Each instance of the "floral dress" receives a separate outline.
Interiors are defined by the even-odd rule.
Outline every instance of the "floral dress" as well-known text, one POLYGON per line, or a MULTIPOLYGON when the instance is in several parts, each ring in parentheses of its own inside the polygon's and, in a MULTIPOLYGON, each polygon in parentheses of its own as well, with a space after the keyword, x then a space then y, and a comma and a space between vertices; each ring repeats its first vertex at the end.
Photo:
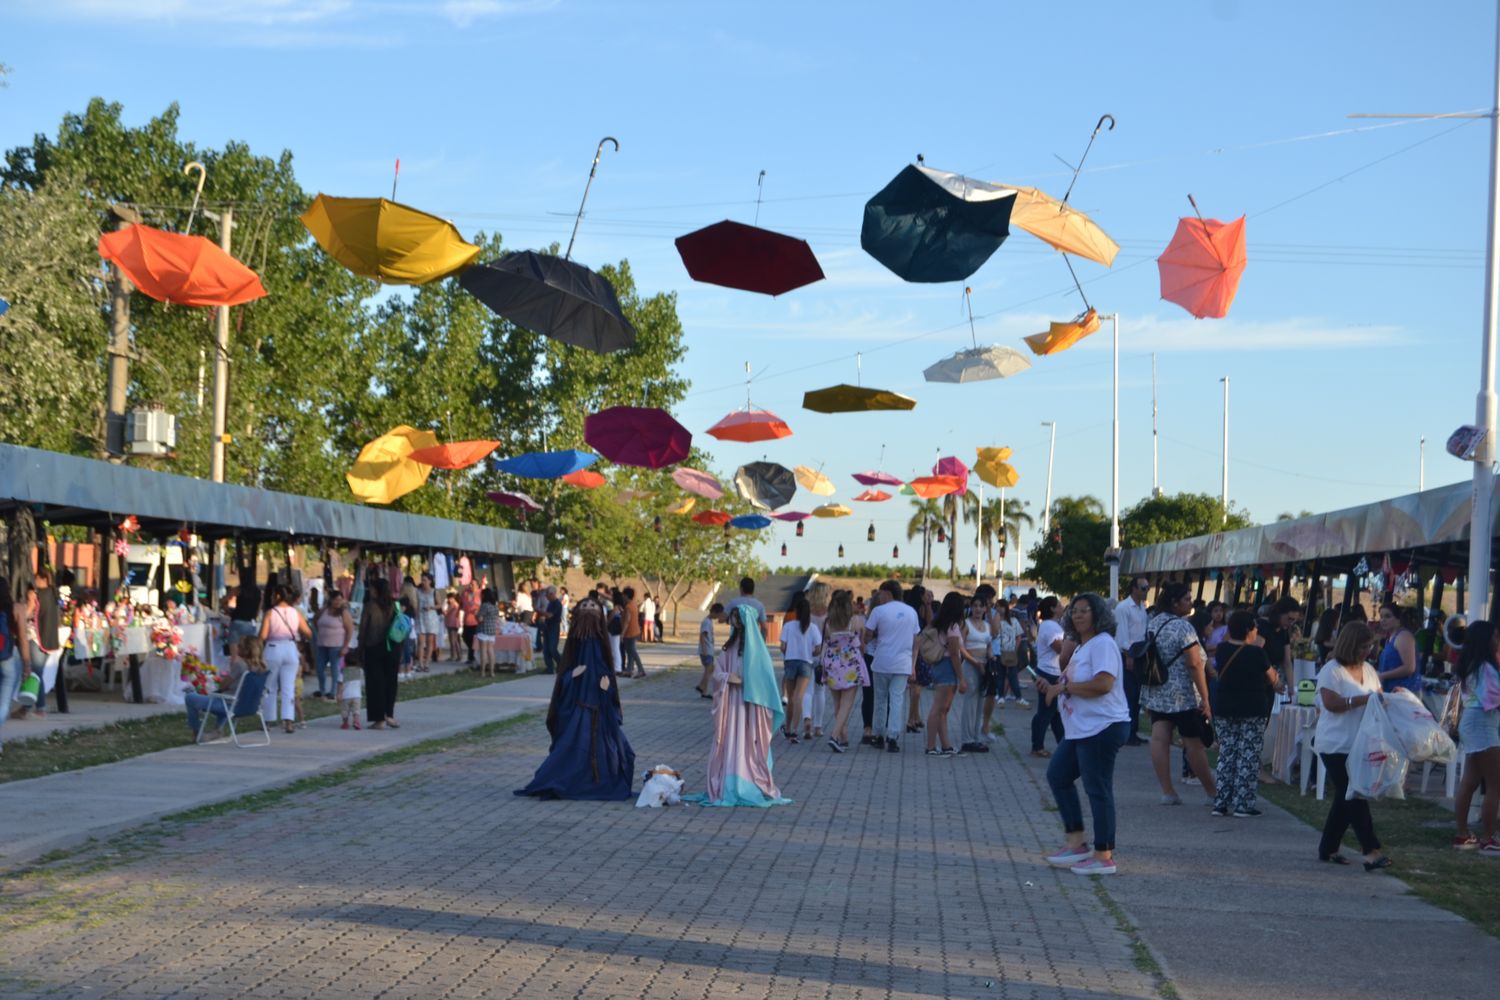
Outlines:
POLYGON ((827 685, 835 690, 845 690, 857 687, 866 687, 870 685, 868 670, 862 654, 860 637, 857 631, 833 632, 824 639, 821 656, 822 674, 827 685))

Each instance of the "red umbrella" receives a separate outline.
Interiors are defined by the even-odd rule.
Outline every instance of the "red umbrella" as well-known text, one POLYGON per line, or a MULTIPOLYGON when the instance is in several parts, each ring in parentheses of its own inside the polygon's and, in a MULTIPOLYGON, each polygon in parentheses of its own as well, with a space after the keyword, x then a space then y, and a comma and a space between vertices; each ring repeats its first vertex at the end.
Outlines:
POLYGON ((517 508, 524 512, 536 512, 542 509, 541 505, 527 495, 518 491, 511 492, 503 491, 496 491, 487 493, 488 498, 498 504, 517 508))
POLYGON ((674 464, 687 458, 691 445, 692 434, 664 410, 647 407, 616 406, 585 417, 585 441, 611 462, 654 469, 674 464))
MULTIPOLYGON (((1162 298, 1181 306, 1197 318, 1221 318, 1226 315, 1236 294, 1247 260, 1244 226, 1245 216, 1228 223, 1213 219, 1204 219, 1200 216, 1181 218, 1171 242, 1158 260, 1162 298)), ((1196 212, 1196 203, 1188 196, 1196 212)))
POLYGON ((607 481, 604 476, 590 469, 582 469, 561 477, 562 481, 583 489, 593 489, 602 485, 607 481))
POLYGON ((748 407, 727 415, 706 432, 719 439, 747 443, 777 439, 792 436, 790 426, 773 412, 748 407))
POLYGON ((869 502, 883 502, 892 499, 892 494, 880 490, 870 489, 862 492, 852 498, 854 501, 869 502))
POLYGON ((824 274, 808 244, 800 239, 741 223, 726 220, 675 239, 676 246, 690 276, 697 281, 775 296, 823 279, 824 274))
POLYGON ((873 486, 887 485, 898 486, 903 485, 903 480, 887 473, 879 471, 867 471, 853 474, 853 478, 862 485, 873 486))
POLYGON ((722 487, 714 477, 704 472, 686 467, 680 467, 672 472, 672 479, 684 490, 709 499, 717 499, 725 495, 722 487))
POLYGON ((496 440, 471 440, 467 441, 452 442, 415 450, 407 457, 412 460, 438 468, 449 469, 459 469, 471 466, 482 460, 496 448, 500 442, 496 440))
POLYGON ((951 477, 961 482, 961 488, 956 491, 961 496, 967 493, 969 475, 970 471, 968 466, 958 458, 949 456, 939 459, 933 469, 933 476, 951 477))
POLYGON ((711 526, 721 526, 728 523, 733 518, 729 513, 717 510, 706 510, 692 516, 692 520, 702 525, 711 526))
POLYGON ((242 304, 265 296, 266 292, 256 273, 203 237, 171 233, 143 225, 133 225, 102 235, 98 242, 98 252, 103 259, 113 262, 138 290, 154 299, 190 306, 230 306, 242 304))

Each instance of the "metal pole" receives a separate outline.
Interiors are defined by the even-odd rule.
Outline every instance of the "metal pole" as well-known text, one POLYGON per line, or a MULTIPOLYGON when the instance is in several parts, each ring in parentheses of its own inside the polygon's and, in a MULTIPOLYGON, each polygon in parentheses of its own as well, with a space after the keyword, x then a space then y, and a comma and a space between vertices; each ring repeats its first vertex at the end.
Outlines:
MULTIPOLYGON (((229 310, 226 305, 216 309, 216 334, 211 454, 211 481, 221 483, 225 481, 225 458, 228 378, 229 310)), ((233 225, 233 209, 225 207, 220 214, 220 246, 227 255, 230 251, 233 225)))
POLYGON ((1050 510, 1052 493, 1053 462, 1055 453, 1056 426, 1054 421, 1043 421, 1042 426, 1050 427, 1049 455, 1044 507, 1042 514, 1042 531, 1044 538, 1050 537, 1050 510))
POLYGON ((1500 233, 1496 215, 1500 210, 1500 117, 1500 54, 1500 4, 1497 4, 1496 43, 1496 64, 1493 75, 1494 91, 1491 121, 1486 276, 1479 391, 1476 397, 1476 422, 1485 432, 1475 455, 1468 577, 1470 604, 1481 615, 1488 606, 1489 574, 1491 564, 1495 445, 1497 430, 1497 397, 1495 388, 1497 331, 1497 306, 1500 302, 1500 248, 1497 243, 1500 233))
POLYGON ((1419 443, 1419 492, 1425 491, 1425 436, 1421 436, 1419 443))
POLYGON ((1002 552, 997 579, 997 589, 1003 591, 1003 584, 1005 557, 1005 552, 1008 541, 1008 528, 1005 516, 1006 500, 1006 487, 1000 487, 1000 522, 998 526, 998 533, 1001 543, 1002 552))
POLYGON ((1153 496, 1158 498, 1161 494, 1161 489, 1159 483, 1158 413, 1157 392, 1157 374, 1156 355, 1153 351, 1151 356, 1152 366, 1152 420, 1153 452, 1153 496))
POLYGON ((1228 487, 1228 467, 1227 462, 1229 438, 1228 428, 1229 396, 1230 379, 1226 376, 1220 379, 1223 386, 1222 421, 1221 481, 1221 502, 1222 520, 1227 523, 1228 487))
POLYGON ((1119 347, 1118 312, 1110 315, 1113 335, 1112 340, 1112 443, 1111 466, 1111 513, 1109 573, 1111 601, 1118 601, 1120 532, 1118 511, 1119 503, 1119 482, 1118 478, 1119 444, 1118 410, 1119 396, 1119 374, 1118 367, 1119 347))
POLYGON ((980 584, 982 579, 983 563, 983 510, 984 498, 983 483, 978 486, 978 503, 976 509, 976 550, 975 583, 976 589, 980 584))

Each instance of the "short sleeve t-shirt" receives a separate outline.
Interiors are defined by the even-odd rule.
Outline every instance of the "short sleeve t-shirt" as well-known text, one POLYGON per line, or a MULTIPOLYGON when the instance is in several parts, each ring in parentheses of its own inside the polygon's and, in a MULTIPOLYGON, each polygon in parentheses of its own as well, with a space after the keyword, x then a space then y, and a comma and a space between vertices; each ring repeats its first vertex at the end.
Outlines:
POLYGON ((1169 664, 1167 682, 1159 686, 1141 688, 1141 704, 1149 710, 1164 714, 1172 714, 1200 708, 1199 696, 1187 660, 1187 651, 1199 644, 1196 633, 1188 619, 1168 614, 1159 614, 1148 624, 1148 635, 1155 635, 1158 657, 1162 663, 1169 664))
POLYGON ((865 628, 874 634, 873 660, 870 668, 874 673, 909 674, 912 667, 912 644, 921 627, 914 609, 902 602, 888 601, 873 610, 867 618, 865 628))
POLYGON ((760 625, 765 626, 767 623, 766 610, 763 603, 752 595, 740 595, 730 600, 726 606, 726 613, 732 620, 735 609, 742 605, 747 605, 753 608, 757 613, 760 625))
POLYGON ((813 651, 822 641, 821 631, 816 624, 809 624, 808 630, 804 633, 799 622, 793 618, 782 630, 781 637, 785 645, 784 659, 811 662, 813 658, 813 651))
POLYGON ((1267 678, 1268 663, 1263 649, 1249 644, 1234 644, 1225 642, 1216 649, 1215 664, 1218 675, 1217 692, 1213 709, 1216 716, 1227 718, 1268 718, 1273 690, 1267 678))
POLYGON ((698 639, 698 652, 700 656, 713 656, 716 641, 715 630, 715 622, 712 616, 706 616, 700 624, 698 639))
MULTIPOLYGON (((1317 687, 1317 705, 1322 706, 1322 690, 1328 689, 1339 699, 1380 692, 1381 686, 1378 674, 1374 668, 1364 663, 1348 668, 1334 661, 1327 664, 1318 672, 1317 687)), ((1323 710, 1318 713, 1314 743, 1319 754, 1348 753, 1364 715, 1364 706, 1337 713, 1323 710)))
POLYGON ((1055 677, 1060 676, 1059 652, 1052 648, 1053 644, 1064 637, 1064 630, 1059 622, 1050 619, 1041 623, 1038 631, 1037 644, 1037 672, 1055 677))
POLYGON ((1078 648, 1072 655, 1067 671, 1069 684, 1081 684, 1101 674, 1108 674, 1116 677, 1116 682, 1106 694, 1091 698, 1072 695, 1059 695, 1060 711, 1064 725, 1066 738, 1072 740, 1093 737, 1115 722, 1129 722, 1130 716, 1124 685, 1118 682, 1123 665, 1121 654, 1113 636, 1101 632, 1078 648))

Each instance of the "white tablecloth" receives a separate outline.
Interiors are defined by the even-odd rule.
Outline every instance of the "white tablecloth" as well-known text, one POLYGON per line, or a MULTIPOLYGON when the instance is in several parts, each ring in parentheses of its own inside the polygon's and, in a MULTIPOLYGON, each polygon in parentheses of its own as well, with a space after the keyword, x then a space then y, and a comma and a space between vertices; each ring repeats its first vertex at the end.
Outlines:
POLYGON ((1316 708, 1298 706, 1291 704, 1279 704, 1278 709, 1273 713, 1265 742, 1265 753, 1270 762, 1272 774, 1284 783, 1290 783, 1291 766, 1298 756, 1301 740, 1311 738, 1310 727, 1316 722, 1316 708))
POLYGON ((180 626, 184 649, 191 648, 195 650, 198 657, 211 665, 218 667, 227 665, 227 660, 222 652, 223 632, 222 626, 211 623, 180 626))
POLYGON ((141 670, 141 681, 143 698, 147 703, 185 704, 180 662, 152 655, 145 658, 141 670))

